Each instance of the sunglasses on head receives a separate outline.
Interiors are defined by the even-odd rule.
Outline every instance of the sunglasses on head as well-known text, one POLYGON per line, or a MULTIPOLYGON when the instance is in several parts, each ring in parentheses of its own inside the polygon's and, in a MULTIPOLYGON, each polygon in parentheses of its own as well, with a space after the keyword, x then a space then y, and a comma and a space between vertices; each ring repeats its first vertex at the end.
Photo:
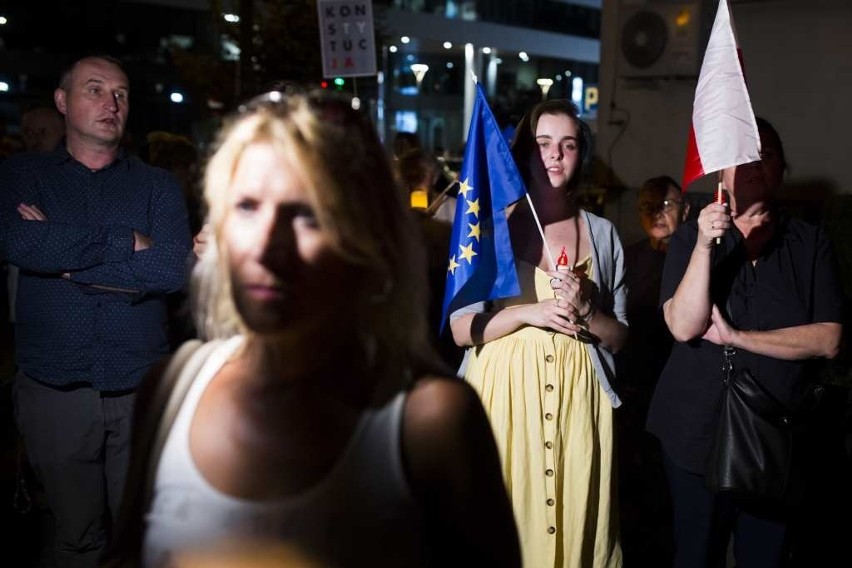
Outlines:
POLYGON ((276 84, 272 89, 258 95, 239 105, 237 109, 238 114, 250 113, 262 109, 269 109, 274 111, 286 109, 288 100, 297 97, 306 99, 311 108, 318 112, 324 120, 339 123, 347 123, 347 117, 359 116, 362 106, 360 98, 356 96, 319 89, 307 89, 297 84, 289 83, 276 84))

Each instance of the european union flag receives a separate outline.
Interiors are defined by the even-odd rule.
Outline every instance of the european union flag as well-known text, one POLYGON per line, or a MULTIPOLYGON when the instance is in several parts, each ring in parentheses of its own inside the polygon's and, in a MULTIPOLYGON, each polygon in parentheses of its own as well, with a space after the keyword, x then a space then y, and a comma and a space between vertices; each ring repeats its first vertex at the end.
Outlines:
POLYGON ((472 303, 520 295, 520 287, 515 267, 505 210, 510 205, 524 196, 526 192, 523 182, 506 141, 488 105, 481 85, 477 84, 475 103, 459 178, 460 186, 450 244, 448 269, 442 316, 442 328, 449 313, 472 303))

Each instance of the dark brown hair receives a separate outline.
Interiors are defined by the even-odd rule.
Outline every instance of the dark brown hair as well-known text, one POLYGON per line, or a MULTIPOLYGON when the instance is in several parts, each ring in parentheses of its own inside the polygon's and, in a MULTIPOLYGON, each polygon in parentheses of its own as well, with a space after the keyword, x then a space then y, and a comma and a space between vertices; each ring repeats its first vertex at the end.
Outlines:
POLYGON ((565 115, 572 119, 577 127, 578 133, 579 160, 568 187, 573 189, 578 186, 582 177, 583 166, 587 159, 590 151, 591 141, 591 132, 585 122, 580 119, 578 109, 573 102, 563 99, 545 100, 538 104, 520 120, 511 145, 512 154, 527 187, 531 182, 532 177, 529 168, 529 157, 535 149, 535 133, 540 117, 545 114, 556 115, 565 115))

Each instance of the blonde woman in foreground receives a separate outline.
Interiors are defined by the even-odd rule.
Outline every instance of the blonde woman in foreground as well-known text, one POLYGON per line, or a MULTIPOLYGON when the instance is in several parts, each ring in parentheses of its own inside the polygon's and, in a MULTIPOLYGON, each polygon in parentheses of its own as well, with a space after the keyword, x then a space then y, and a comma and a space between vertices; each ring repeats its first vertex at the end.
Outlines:
POLYGON ((110 563, 118 565, 166 566, 194 553, 285 546, 314 566, 520 566, 520 553, 511 508, 501 480, 497 450, 485 414, 473 390, 441 369, 426 337, 425 262, 405 195, 395 186, 387 159, 371 124, 346 101, 326 96, 272 92, 248 104, 224 131, 206 172, 205 195, 209 208, 210 240, 194 272, 199 325, 207 337, 219 339, 194 379, 170 429, 155 470, 150 501, 145 497, 144 471, 151 468, 151 445, 140 442, 157 424, 145 423, 162 414, 163 394, 155 389, 159 376, 150 377, 137 409, 137 442, 131 464, 134 474, 110 563))

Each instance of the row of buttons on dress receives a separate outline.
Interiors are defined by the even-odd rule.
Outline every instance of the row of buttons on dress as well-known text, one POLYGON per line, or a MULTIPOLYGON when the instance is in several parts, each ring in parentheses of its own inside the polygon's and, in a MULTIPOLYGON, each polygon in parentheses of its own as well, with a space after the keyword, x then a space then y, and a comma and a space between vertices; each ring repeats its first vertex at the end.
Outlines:
MULTIPOLYGON (((547 406, 548 402, 553 403, 553 399, 554 385, 550 382, 546 382, 544 389, 546 394, 545 399, 545 406, 547 406)), ((545 439, 544 445, 546 449, 546 461, 554 462, 554 458, 552 454, 553 446, 553 440, 545 439)), ((550 429, 549 435, 553 434, 553 420, 554 416, 552 412, 545 412, 544 418, 549 423, 550 429)), ((547 507, 555 507, 555 499, 549 496, 546 500, 547 507)), ((552 478, 556 474, 552 468, 549 468, 545 470, 546 477, 552 478)), ((545 355, 545 361, 550 364, 554 363, 555 357, 551 354, 545 355)), ((556 526, 550 526, 546 529, 549 535, 554 535, 556 532, 556 526)), ((546 482, 545 487, 549 490, 553 490, 546 482)), ((547 515, 552 518, 553 514, 547 515)), ((548 333, 553 336, 553 332, 548 333)))

